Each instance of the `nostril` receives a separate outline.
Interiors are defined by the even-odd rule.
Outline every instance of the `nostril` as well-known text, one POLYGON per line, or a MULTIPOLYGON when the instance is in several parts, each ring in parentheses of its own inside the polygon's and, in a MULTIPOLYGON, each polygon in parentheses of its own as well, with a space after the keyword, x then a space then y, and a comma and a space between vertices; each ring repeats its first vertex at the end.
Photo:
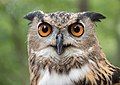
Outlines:
POLYGON ((56 36, 56 39, 58 39, 58 36, 56 36))

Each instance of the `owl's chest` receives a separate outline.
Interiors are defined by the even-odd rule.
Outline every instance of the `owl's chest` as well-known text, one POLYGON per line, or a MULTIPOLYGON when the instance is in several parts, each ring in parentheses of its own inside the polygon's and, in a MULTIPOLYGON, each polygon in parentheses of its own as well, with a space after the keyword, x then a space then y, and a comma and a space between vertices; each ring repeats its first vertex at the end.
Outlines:
POLYGON ((75 82, 79 82, 78 81, 83 79, 88 72, 89 68, 88 70, 87 66, 85 66, 81 69, 71 69, 69 73, 67 74, 64 73, 62 74, 57 73, 53 71, 50 73, 48 69, 43 72, 42 73, 41 77, 43 77, 39 80, 38 85, 75 85, 75 82))

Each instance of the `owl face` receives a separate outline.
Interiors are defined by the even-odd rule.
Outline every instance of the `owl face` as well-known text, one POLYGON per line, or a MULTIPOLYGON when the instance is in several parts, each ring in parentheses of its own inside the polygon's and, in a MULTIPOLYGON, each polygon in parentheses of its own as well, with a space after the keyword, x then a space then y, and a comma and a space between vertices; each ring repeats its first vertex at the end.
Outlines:
POLYGON ((31 13, 25 16, 25 18, 31 21, 28 37, 28 42, 29 54, 34 53, 35 53, 37 57, 41 57, 48 58, 52 59, 54 61, 58 61, 65 58, 70 57, 80 57, 80 56, 84 58, 92 45, 94 45, 96 40, 94 29, 94 22, 97 21, 101 21, 99 20, 105 18, 105 17, 98 13, 91 12, 73 13, 60 12, 50 13, 47 14, 39 11, 31 13))

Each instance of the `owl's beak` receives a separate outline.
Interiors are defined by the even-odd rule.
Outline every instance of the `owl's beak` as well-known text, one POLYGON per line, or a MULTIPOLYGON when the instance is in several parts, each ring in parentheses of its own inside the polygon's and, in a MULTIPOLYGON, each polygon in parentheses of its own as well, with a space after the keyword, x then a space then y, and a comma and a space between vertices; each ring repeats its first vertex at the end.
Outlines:
POLYGON ((58 55, 61 55, 63 51, 63 35, 64 34, 60 33, 58 35, 57 33, 56 40, 56 51, 58 55))

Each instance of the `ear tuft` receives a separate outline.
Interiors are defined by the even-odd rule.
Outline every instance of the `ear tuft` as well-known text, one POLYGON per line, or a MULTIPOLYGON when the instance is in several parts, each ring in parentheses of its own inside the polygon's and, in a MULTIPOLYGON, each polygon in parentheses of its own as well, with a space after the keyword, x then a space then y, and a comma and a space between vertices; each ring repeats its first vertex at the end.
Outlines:
POLYGON ((99 13, 91 12, 85 12, 83 15, 88 17, 92 20, 90 21, 97 22, 101 22, 101 19, 105 19, 106 17, 99 13))
POLYGON ((34 18, 35 17, 42 18, 44 13, 41 11, 33 11, 35 12, 31 12, 24 16, 25 19, 32 21, 34 18))

